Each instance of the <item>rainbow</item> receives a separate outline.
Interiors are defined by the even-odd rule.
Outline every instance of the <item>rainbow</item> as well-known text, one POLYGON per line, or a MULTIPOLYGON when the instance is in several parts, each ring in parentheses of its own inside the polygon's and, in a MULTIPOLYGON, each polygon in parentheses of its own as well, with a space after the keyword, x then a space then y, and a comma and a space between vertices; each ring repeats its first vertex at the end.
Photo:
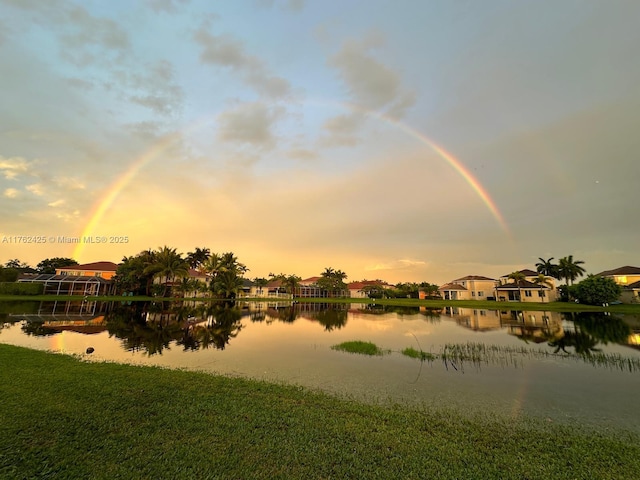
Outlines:
POLYGON ((451 166, 465 181, 480 198, 507 236, 511 239, 511 233, 505 220, 498 208, 496 204, 491 198, 486 190, 482 185, 465 166, 464 164, 441 146, 415 129, 406 124, 394 118, 390 117, 378 112, 366 109, 358 105, 347 103, 339 104, 370 117, 375 118, 398 128, 428 147, 451 166))
MULTIPOLYGON (((84 227, 80 235, 81 238, 90 236, 95 232, 96 228, 123 188, 125 188, 137 174, 144 167, 181 138, 180 133, 173 133, 163 137, 147 151, 137 158, 109 187, 104 195, 95 204, 89 217, 89 221, 84 227)), ((80 258, 84 250, 84 243, 77 243, 72 255, 72 258, 76 259, 80 258)))
MULTIPOLYGON (((396 119, 358 105, 346 102, 320 101, 308 101, 308 103, 317 103, 345 108, 361 113, 368 117, 382 121, 399 129, 428 147, 451 166, 465 181, 478 196, 507 236, 511 239, 511 233, 503 216, 495 203, 482 185, 465 166, 464 164, 441 146, 412 127, 396 119)), ((164 136, 148 150, 138 157, 107 189, 105 194, 96 201, 89 216, 89 220, 82 230, 80 237, 87 237, 92 235, 104 216, 121 192, 136 176, 140 170, 182 138, 181 134, 198 128, 209 121, 211 117, 206 117, 195 121, 181 131, 164 136)), ((84 250, 84 244, 81 242, 76 245, 71 257, 79 260, 84 250)))

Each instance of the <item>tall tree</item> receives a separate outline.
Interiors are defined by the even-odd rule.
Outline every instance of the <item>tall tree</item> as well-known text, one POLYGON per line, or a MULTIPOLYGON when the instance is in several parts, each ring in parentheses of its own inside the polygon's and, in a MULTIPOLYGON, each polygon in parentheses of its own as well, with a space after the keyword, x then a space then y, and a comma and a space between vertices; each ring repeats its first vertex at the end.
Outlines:
POLYGON ((231 252, 226 252, 222 254, 212 253, 206 261, 202 264, 201 269, 210 277, 210 290, 217 296, 224 298, 234 298, 242 287, 242 275, 248 271, 248 268, 243 264, 239 262, 237 257, 231 252))
POLYGON ((522 301, 522 294, 521 289, 522 283, 525 279, 526 278, 525 274, 520 271, 515 271, 508 275, 508 278, 514 280, 515 285, 518 287, 518 301, 522 301))
POLYGON ((540 257, 539 258, 539 262, 535 264, 537 272, 544 275, 559 279, 558 270, 558 265, 553 263, 554 257, 552 257, 546 260, 540 257))
POLYGON ((291 294, 292 298, 295 296, 296 291, 300 285, 301 277, 294 274, 289 275, 281 273, 277 275, 270 273, 271 281, 280 281, 282 286, 285 290, 287 292, 291 294))
POLYGON ((574 260, 572 255, 561 258, 558 265, 558 272, 559 278, 564 279, 567 285, 573 285, 573 282, 579 277, 583 276, 586 270, 581 266, 585 262, 578 260, 574 260))
POLYGON ((333 268, 327 267, 321 275, 321 278, 317 281, 317 285, 328 292, 330 296, 338 295, 345 291, 347 288, 345 281, 347 277, 346 273, 340 270, 334 270, 333 268))
POLYGON ((55 273, 56 269, 69 266, 78 265, 77 261, 71 258, 57 257, 45 259, 38 263, 36 268, 39 273, 47 274, 51 274, 55 273))
POLYGON ((253 281, 258 290, 258 292, 257 292, 259 296, 262 296, 263 292, 263 288, 269 283, 269 280, 265 278, 257 277, 253 280, 253 281))
POLYGON ((23 269, 27 269, 31 268, 29 264, 21 261, 20 260, 16 258, 17 259, 11 259, 4 265, 6 268, 23 269))
POLYGON ((545 286, 549 287, 553 287, 553 282, 544 274, 540 273, 532 282, 539 286, 539 294, 540 300, 542 297, 542 293, 544 289, 545 286))
POLYGON ((188 275, 189 265, 175 249, 164 246, 157 251, 155 257, 155 262, 146 268, 146 273, 152 273, 155 279, 164 280, 164 285, 163 296, 167 295, 169 284, 173 282, 176 278, 184 277, 188 275))
POLYGON ((193 252, 188 252, 187 255, 186 260, 191 268, 197 269, 209 258, 210 254, 210 248, 202 248, 196 247, 193 252))

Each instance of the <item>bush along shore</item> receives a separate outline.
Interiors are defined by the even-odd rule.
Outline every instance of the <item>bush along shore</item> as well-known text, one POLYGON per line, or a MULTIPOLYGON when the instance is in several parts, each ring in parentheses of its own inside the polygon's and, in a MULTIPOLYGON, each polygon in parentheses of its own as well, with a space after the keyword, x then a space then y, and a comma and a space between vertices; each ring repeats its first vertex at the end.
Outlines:
POLYGON ((445 407, 434 409, 364 404, 290 386, 190 372, 115 364, 85 362, 81 359, 0 344, 0 403, 0 478, 157 478, 329 478, 550 479, 581 478, 618 479, 640 478, 640 436, 633 432, 562 424, 496 414, 464 414, 445 407))

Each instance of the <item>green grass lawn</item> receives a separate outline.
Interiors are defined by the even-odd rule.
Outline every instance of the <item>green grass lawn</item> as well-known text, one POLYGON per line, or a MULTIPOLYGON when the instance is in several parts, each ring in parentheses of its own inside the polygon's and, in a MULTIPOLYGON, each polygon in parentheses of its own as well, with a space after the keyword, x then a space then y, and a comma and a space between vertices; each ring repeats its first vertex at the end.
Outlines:
POLYGON ((0 344, 0 479, 62 478, 147 478, 151 479, 202 478, 279 478, 526 479, 640 479, 640 439, 637 434, 605 428, 600 430, 528 419, 511 420, 505 415, 463 414, 447 408, 419 409, 400 406, 368 405, 294 387, 200 373, 80 361, 75 358, 0 344))

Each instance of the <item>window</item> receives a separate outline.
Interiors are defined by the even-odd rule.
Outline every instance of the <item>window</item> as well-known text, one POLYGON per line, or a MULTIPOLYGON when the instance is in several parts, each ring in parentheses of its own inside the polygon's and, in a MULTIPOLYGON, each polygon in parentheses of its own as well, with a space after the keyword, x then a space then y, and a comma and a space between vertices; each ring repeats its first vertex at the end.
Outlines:
POLYGON ((97 277, 102 277, 102 272, 95 272, 94 276, 97 277))
POLYGON ((483 297, 483 292, 478 292, 478 296, 481 297, 483 297))
POLYGON ((538 293, 539 298, 545 298, 545 291, 543 290, 539 290, 538 293))
POLYGON ((473 290, 471 293, 472 298, 473 297, 475 297, 475 293, 473 290))
POLYGON ((527 290, 523 293, 525 293, 525 297, 532 297, 532 292, 529 290, 527 290))

